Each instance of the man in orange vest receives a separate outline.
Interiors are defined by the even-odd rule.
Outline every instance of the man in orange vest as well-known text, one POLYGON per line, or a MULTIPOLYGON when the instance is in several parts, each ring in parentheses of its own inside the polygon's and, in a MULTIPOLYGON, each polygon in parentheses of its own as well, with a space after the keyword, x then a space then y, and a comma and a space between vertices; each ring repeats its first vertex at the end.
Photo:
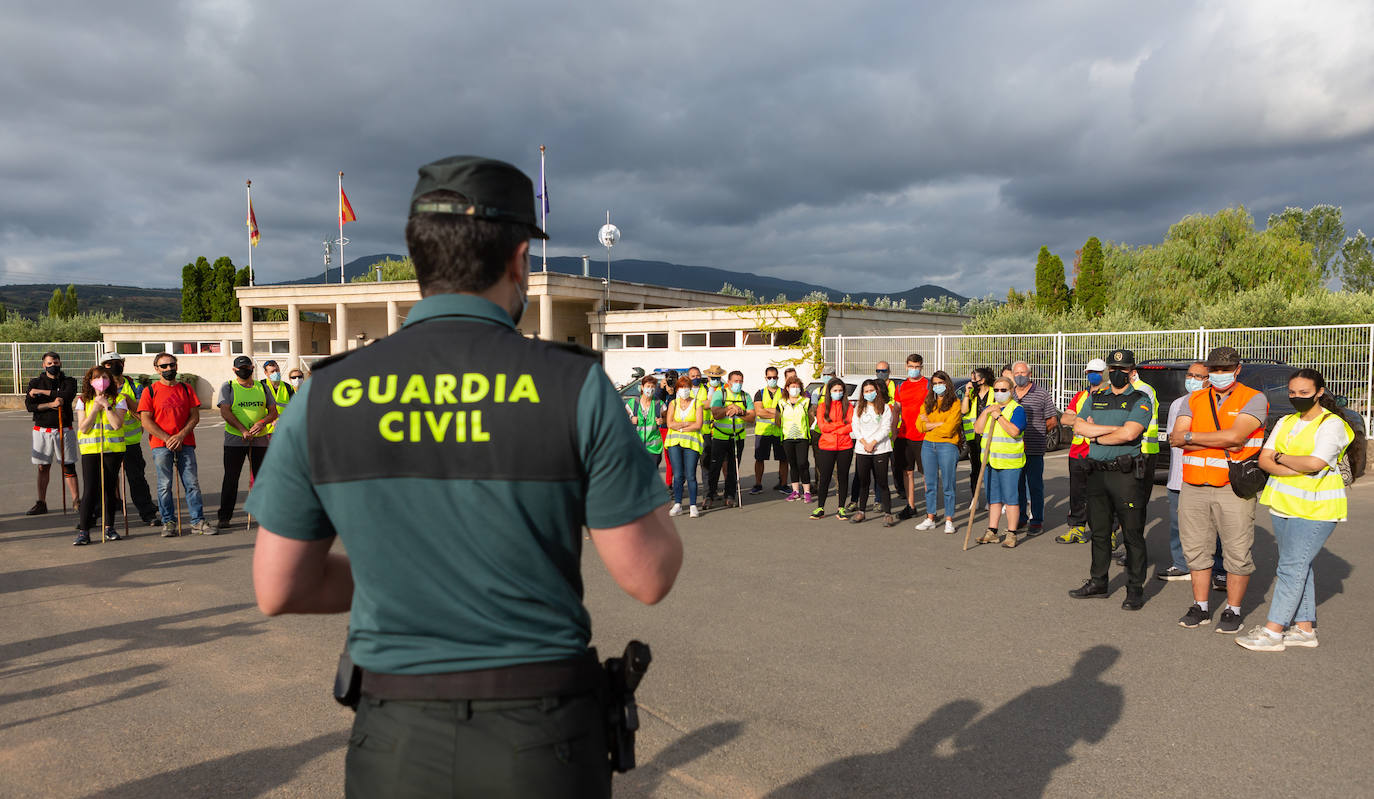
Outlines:
POLYGON ((1237 382, 1242 363, 1238 352, 1230 347, 1216 347, 1207 355, 1208 385, 1192 393, 1180 412, 1170 437, 1170 446, 1182 448, 1182 481, 1178 515, 1181 545, 1190 570, 1194 603, 1178 623, 1187 629, 1211 623, 1208 600, 1214 544, 1220 539, 1227 578, 1227 606, 1222 610, 1215 632, 1235 635, 1241 628, 1241 603, 1254 567, 1251 555, 1254 538, 1255 497, 1241 498, 1232 491, 1228 464, 1256 457, 1262 447, 1268 400, 1262 392, 1237 382))

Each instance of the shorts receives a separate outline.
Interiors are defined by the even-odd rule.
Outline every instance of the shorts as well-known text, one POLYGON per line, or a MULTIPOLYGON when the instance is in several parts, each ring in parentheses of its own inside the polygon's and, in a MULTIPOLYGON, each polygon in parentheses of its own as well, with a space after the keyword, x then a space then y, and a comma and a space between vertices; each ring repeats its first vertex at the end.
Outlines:
MULTIPOLYGON (((31 462, 36 465, 51 465, 57 452, 57 435, 55 431, 50 429, 34 429, 32 433, 31 462)), ((77 463, 79 459, 78 447, 75 432, 70 429, 66 429, 64 437, 64 463, 73 464, 77 463)))
POLYGON ((1250 575, 1255 569, 1252 557, 1254 538, 1254 518, 1257 500, 1238 498, 1230 487, 1199 486, 1183 483, 1179 497, 1178 512, 1179 540, 1189 568, 1192 572, 1213 569, 1215 545, 1220 541, 1225 571, 1231 574, 1250 575))
POLYGON ((894 472, 909 472, 914 470, 924 475, 924 469, 922 461, 922 450, 923 440, 911 440, 903 438, 898 438, 893 441, 893 456, 894 472))
POLYGON ((1020 503, 1019 490, 1019 480, 1022 472, 1022 468, 1001 469, 989 467, 983 470, 987 496, 986 500, 989 505, 1000 504, 1015 506, 1020 503))
POLYGON ((781 437, 773 435, 755 435, 754 460, 759 461, 775 460, 780 462, 786 460, 786 455, 783 448, 781 437))

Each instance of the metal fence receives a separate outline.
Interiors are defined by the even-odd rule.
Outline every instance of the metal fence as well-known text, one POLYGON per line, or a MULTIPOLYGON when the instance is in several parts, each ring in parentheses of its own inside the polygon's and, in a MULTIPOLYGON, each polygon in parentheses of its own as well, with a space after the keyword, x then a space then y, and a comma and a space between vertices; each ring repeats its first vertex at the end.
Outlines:
POLYGON ((102 342, 10 342, 0 344, 0 394, 21 394, 27 389, 28 381, 42 371, 43 355, 51 350, 61 356, 66 374, 78 376, 97 363, 103 352, 104 346, 102 342))
POLYGON ((1148 359, 1181 360, 1203 359, 1212 347, 1232 346, 1245 358, 1270 359, 1321 370, 1332 392, 1345 396, 1351 408, 1365 417, 1367 434, 1371 432, 1374 403, 1374 325, 1341 325, 1330 326, 1067 333, 1014 335, 839 336, 822 338, 822 352, 827 363, 834 363, 841 374, 860 375, 870 373, 879 359, 893 363, 895 374, 902 374, 902 364, 910 353, 922 354, 928 372, 941 368, 957 379, 978 365, 996 368, 1013 360, 1025 360, 1039 381, 1050 388, 1062 407, 1076 389, 1086 362, 1116 347, 1132 349, 1140 363, 1148 359))

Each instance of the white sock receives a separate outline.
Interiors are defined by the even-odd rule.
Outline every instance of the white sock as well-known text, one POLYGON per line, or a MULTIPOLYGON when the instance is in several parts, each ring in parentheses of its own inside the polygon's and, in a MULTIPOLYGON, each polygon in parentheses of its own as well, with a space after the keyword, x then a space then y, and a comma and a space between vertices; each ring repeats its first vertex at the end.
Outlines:
POLYGON ((1272 630, 1266 626, 1262 627, 1265 634, 1272 638, 1276 639, 1280 639, 1284 636, 1282 632, 1276 632, 1272 630))
POLYGON ((1238 607, 1233 605, 1228 604, 1227 607, 1231 612, 1239 616, 1242 610, 1238 607))
POLYGON ((1209 602, 1205 600, 1201 601, 1195 601, 1195 604, 1198 605, 1203 612, 1207 612, 1209 609, 1209 602))

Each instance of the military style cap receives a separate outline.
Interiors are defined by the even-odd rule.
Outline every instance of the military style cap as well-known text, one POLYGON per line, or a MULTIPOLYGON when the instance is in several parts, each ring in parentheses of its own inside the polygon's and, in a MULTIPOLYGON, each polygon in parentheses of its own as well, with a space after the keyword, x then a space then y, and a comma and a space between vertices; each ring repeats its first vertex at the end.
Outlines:
POLYGON ((444 213, 525 225, 533 238, 548 239, 547 235, 539 228, 534 209, 534 189, 531 180, 518 168, 506 162, 474 156, 453 156, 420 167, 418 180, 412 193, 410 215, 421 213, 444 213), (450 191, 461 195, 465 201, 417 202, 423 195, 439 190, 450 191))
POLYGON ((1124 349, 1111 352, 1106 360, 1106 366, 1109 368, 1134 368, 1136 364, 1133 351, 1124 349))
POLYGON ((1233 368, 1241 364, 1241 359, 1237 350, 1228 346, 1215 347, 1209 352, 1205 362, 1206 368, 1233 368))

